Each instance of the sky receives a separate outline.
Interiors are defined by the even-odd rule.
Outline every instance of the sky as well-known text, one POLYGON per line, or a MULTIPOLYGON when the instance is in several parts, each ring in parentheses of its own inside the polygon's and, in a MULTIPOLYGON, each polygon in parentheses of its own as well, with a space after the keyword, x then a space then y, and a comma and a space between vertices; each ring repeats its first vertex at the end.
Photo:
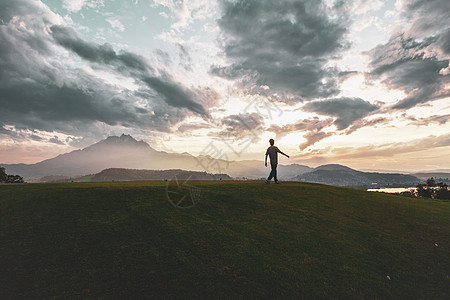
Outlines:
POLYGON ((111 135, 129 134, 160 151, 205 155, 228 160, 263 159, 269 138, 274 138, 277 146, 292 157, 279 159, 281 164, 297 163, 313 167, 330 163, 342 164, 360 170, 421 171, 450 169, 450 0, 353 0, 220 1, 119 0, 1 0, 0 5, 0 163, 34 163, 93 144, 111 135))

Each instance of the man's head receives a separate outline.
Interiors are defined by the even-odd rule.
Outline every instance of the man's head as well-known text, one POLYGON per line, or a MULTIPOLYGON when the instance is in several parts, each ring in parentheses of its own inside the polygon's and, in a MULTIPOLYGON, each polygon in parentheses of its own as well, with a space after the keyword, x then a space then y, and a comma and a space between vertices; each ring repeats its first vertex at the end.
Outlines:
POLYGON ((274 139, 270 139, 269 142, 272 147, 274 144, 274 139))

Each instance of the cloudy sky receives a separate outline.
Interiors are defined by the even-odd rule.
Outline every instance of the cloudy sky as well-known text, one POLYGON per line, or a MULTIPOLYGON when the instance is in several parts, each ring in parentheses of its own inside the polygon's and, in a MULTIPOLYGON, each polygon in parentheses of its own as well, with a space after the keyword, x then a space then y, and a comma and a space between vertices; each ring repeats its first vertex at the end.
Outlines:
POLYGON ((188 152, 194 155, 205 154, 229 160, 262 159, 271 137, 282 151, 291 155, 291 159, 281 158, 281 164, 298 163, 314 167, 326 163, 337 163, 363 170, 398 170, 405 171, 450 169, 450 0, 323 0, 188 1, 156 0, 1 0, 0 5, 0 163, 33 163, 92 144, 111 135, 130 134, 137 139, 147 141, 154 149, 171 152, 188 152))

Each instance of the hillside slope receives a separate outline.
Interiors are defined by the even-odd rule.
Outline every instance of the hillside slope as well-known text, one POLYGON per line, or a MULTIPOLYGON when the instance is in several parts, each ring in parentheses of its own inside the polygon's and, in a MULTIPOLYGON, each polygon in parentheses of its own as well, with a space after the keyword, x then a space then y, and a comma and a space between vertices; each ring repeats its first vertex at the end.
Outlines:
POLYGON ((180 192, 195 196, 197 205, 189 209, 177 209, 167 201, 169 187, 163 182, 131 182, 0 185, 0 298, 135 298, 237 298, 403 298, 448 299, 450 295, 450 203, 427 199, 418 199, 305 183, 284 183, 280 185, 267 185, 252 181, 223 181, 219 182, 188 182, 192 187, 180 185, 180 192))

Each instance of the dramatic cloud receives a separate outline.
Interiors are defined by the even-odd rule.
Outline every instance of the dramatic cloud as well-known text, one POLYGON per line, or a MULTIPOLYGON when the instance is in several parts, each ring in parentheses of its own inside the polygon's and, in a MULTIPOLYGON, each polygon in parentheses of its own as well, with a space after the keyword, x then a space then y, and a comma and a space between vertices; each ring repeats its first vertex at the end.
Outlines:
POLYGON ((277 140, 293 132, 307 132, 303 137, 307 140, 299 145, 299 149, 303 150, 310 146, 327 137, 334 135, 334 132, 327 132, 321 131, 325 128, 333 124, 333 119, 329 118, 322 120, 317 117, 311 119, 304 119, 299 121, 294 124, 289 124, 281 126, 276 125, 272 125, 268 130, 276 134, 277 140))
POLYGON ((382 117, 378 117, 378 118, 371 120, 367 120, 361 119, 354 122, 344 133, 348 135, 359 129, 365 127, 373 126, 375 127, 378 125, 388 124, 389 123, 389 119, 382 117))
POLYGON ((441 156, 446 154, 450 148, 450 133, 438 136, 431 136, 419 138, 404 142, 377 144, 370 144, 362 146, 341 146, 321 148, 301 152, 296 158, 305 163, 313 164, 336 163, 347 165, 358 165, 363 168, 380 169, 396 171, 401 170, 408 170, 416 172, 421 170, 444 169, 448 168, 448 165, 442 162, 441 156))
POLYGON ((268 130, 276 134, 277 140, 293 132, 298 131, 313 131, 317 132, 333 124, 333 119, 329 118, 324 120, 322 120, 316 117, 312 119, 304 119, 299 121, 294 124, 289 124, 281 126, 276 125, 272 125, 268 130))
POLYGON ((221 131, 218 135, 225 138, 232 138, 241 139, 249 137, 254 141, 258 140, 258 137, 263 130, 264 118, 257 113, 240 113, 242 114, 232 115, 228 116, 221 121, 222 125, 225 126, 225 130, 221 131))
POLYGON ((432 34, 436 31, 442 30, 444 26, 441 25, 448 24, 450 7, 450 2, 446 0, 430 0, 426 1, 422 0, 398 0, 398 8, 402 10, 405 18, 412 23, 409 32, 409 33, 415 35, 432 34))
POLYGON ((367 53, 372 57, 371 65, 372 69, 370 73, 370 78, 380 78, 391 88, 403 90, 407 96, 394 105, 392 109, 406 109, 434 100, 445 98, 450 96, 448 85, 450 82, 449 61, 449 30, 448 23, 450 7, 450 2, 446 0, 424 1, 400 1, 400 7, 406 10, 402 14, 411 25, 406 31, 394 33, 386 44, 379 45, 367 53))
POLYGON ((422 126, 427 126, 432 123, 436 123, 442 125, 446 124, 450 119, 450 114, 446 114, 448 115, 434 115, 427 118, 422 118, 408 117, 407 119, 411 121, 411 125, 422 126))
POLYGON ((368 102, 358 98, 339 98, 335 99, 331 99, 320 101, 311 102, 306 104, 303 108, 304 110, 314 112, 325 115, 337 117, 334 123, 338 130, 342 130, 346 128, 356 121, 364 117, 370 113, 378 109, 378 106, 372 104, 368 102))
POLYGON ((379 118, 372 120, 364 120, 364 117, 372 112, 376 111, 379 107, 361 99, 357 98, 339 98, 310 102, 303 106, 303 110, 317 113, 323 115, 331 116, 336 118, 320 119, 316 117, 312 119, 306 119, 300 120, 294 124, 289 124, 282 126, 272 125, 268 130, 276 133, 278 139, 290 133, 298 131, 307 133, 303 137, 307 140, 299 145, 299 149, 303 150, 319 141, 337 133, 334 132, 327 132, 322 130, 334 124, 338 130, 342 130, 347 129, 344 134, 349 134, 360 128, 367 126, 372 126, 388 121, 384 118, 379 118))
POLYGON ((69 27, 65 27, 55 25, 50 28, 52 35, 57 42, 64 47, 74 52, 81 57, 89 61, 99 63, 108 64, 114 66, 120 70, 124 70, 131 69, 137 71, 152 71, 152 68, 147 63, 144 58, 129 52, 125 52, 118 54, 113 50, 112 46, 106 43, 102 45, 83 41, 78 35, 75 30, 69 27))
POLYGON ((392 38, 387 44, 378 46, 369 52, 372 57, 371 66, 374 68, 370 75, 375 78, 382 77, 387 85, 392 88, 401 89, 409 95, 393 106, 394 109, 408 109, 418 104, 450 96, 450 91, 444 87, 450 82, 450 75, 440 72, 449 66, 449 59, 440 60, 431 52, 430 48, 438 39, 434 37, 428 38, 421 42, 419 42, 412 38, 407 38, 404 33, 392 38))
POLYGON ((344 147, 328 148, 311 152, 306 152, 299 155, 299 157, 306 159, 313 156, 318 157, 325 157, 327 156, 334 159, 351 159, 366 158, 370 157, 374 158, 379 157, 391 157, 403 154, 429 150, 431 146, 433 149, 437 148, 450 147, 450 134, 445 134, 440 136, 429 136, 425 138, 415 139, 407 142, 399 143, 393 143, 378 145, 369 145, 361 147, 344 147))
POLYGON ((59 26, 52 26, 51 30, 54 37, 57 42, 66 48, 74 52, 86 60, 97 63, 110 65, 118 71, 141 79, 150 88, 158 93, 160 97, 170 105, 176 107, 183 107, 188 109, 201 115, 208 115, 203 107, 193 100, 193 93, 178 83, 173 82, 169 75, 161 71, 162 75, 159 76, 153 75, 155 72, 152 67, 148 65, 144 58, 132 53, 124 52, 117 54, 109 44, 100 45, 86 42, 80 39, 73 29, 59 26))
POLYGON ((345 14, 341 10, 342 18, 332 18, 328 15, 333 11, 320 1, 284 1, 280 2, 268 0, 260 1, 243 0, 239 1, 223 1, 223 15, 218 23, 224 35, 224 50, 226 55, 233 63, 228 66, 212 66, 211 73, 226 78, 240 81, 242 85, 250 89, 255 86, 266 85, 273 91, 282 95, 293 94, 306 99, 312 99, 331 96, 338 92, 338 84, 339 70, 326 67, 327 58, 345 47, 343 37, 346 32, 345 14))
MULTIPOLYGON (((100 122, 110 126, 130 127, 160 131, 171 131, 172 126, 194 113, 208 119, 206 108, 214 104, 218 97, 217 93, 208 88, 189 88, 175 81, 170 74, 156 66, 151 66, 145 57, 126 51, 115 51, 111 45, 87 42, 80 38, 76 31, 70 27, 62 26, 63 20, 38 1, 18 1, 1 2, 0 8, 0 118, 3 124, 10 125, 19 130, 27 129, 51 132, 56 131, 77 135, 90 131, 100 122), (113 84, 90 71, 89 65, 111 76, 131 81, 137 86, 136 90, 113 84), (74 52, 81 60, 77 60, 74 52)), ((0 134, 10 131, 2 125, 0 134)), ((57 139, 50 142, 61 143, 57 139)))
POLYGON ((313 131, 314 132, 309 132, 303 137, 306 138, 306 141, 298 146, 301 151, 321 140, 327 137, 334 135, 334 133, 333 132, 313 131))

